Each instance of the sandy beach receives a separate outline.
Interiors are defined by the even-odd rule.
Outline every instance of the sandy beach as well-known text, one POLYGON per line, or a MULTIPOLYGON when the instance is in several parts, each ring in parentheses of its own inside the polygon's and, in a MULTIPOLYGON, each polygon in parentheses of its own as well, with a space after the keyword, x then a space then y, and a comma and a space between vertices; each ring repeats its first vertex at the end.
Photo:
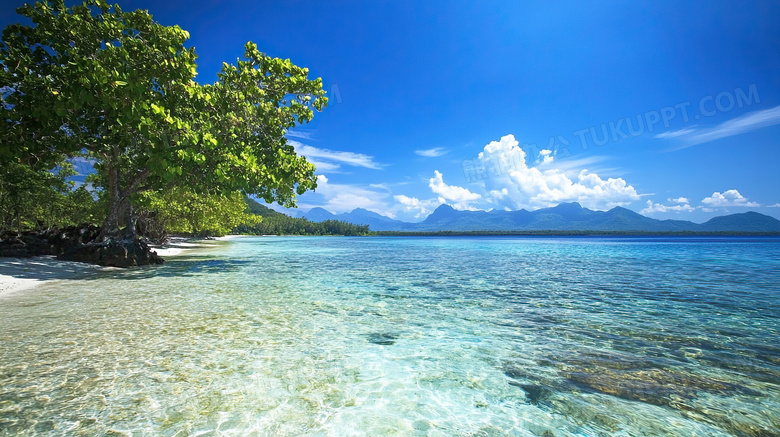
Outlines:
MULTIPOLYGON (((6 296, 36 287, 46 282, 66 279, 86 274, 108 270, 122 270, 114 267, 107 267, 77 262, 57 260, 54 256, 39 256, 28 258, 0 258, 0 297, 6 296)), ((172 237, 167 245, 152 245, 153 250, 163 257, 179 256, 193 250, 209 246, 220 240, 224 240, 239 237, 235 235, 230 235, 223 237, 219 237, 213 240, 205 240, 177 237, 172 237)))

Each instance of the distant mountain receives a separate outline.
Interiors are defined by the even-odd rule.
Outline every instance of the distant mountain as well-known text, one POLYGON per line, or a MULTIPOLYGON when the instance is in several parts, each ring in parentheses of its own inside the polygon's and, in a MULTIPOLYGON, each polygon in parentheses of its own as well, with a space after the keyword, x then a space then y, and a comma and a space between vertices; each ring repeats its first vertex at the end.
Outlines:
POLYGON ((755 212, 746 212, 732 215, 716 217, 700 225, 703 230, 712 232, 723 231, 731 231, 738 230, 746 232, 780 232, 780 221, 771 217, 755 212))
POLYGON ((344 213, 337 216, 339 220, 341 220, 356 224, 368 225, 370 229, 375 231, 390 230, 406 230, 415 224, 395 220, 372 211, 361 208, 358 208, 348 213, 344 213))
POLYGON ((660 220, 647 217, 625 208, 616 207, 608 211, 596 211, 585 208, 574 202, 532 211, 523 209, 515 211, 464 211, 456 210, 448 205, 441 205, 423 221, 419 223, 411 223, 395 220, 361 208, 345 213, 335 215, 321 208, 315 208, 303 215, 310 220, 315 221, 335 219, 357 224, 368 225, 372 231, 417 231, 426 232, 449 231, 566 231, 661 232, 780 232, 780 220, 759 213, 753 212, 716 217, 703 224, 680 220, 660 220))
POLYGON ((302 217, 307 219, 313 222, 322 222, 322 221, 335 219, 336 216, 330 212, 320 207, 315 207, 308 211, 309 212, 304 213, 302 217))
POLYGON ((316 207, 306 212, 301 216, 313 222, 321 222, 327 220, 339 220, 358 225, 368 225, 372 231, 399 230, 412 230, 414 224, 396 220, 362 208, 358 208, 348 213, 334 214, 320 207, 316 207))

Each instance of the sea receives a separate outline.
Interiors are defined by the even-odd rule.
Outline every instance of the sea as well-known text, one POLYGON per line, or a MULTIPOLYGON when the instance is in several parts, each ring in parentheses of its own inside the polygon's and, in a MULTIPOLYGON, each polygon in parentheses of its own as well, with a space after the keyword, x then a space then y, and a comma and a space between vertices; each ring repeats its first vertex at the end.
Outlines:
POLYGON ((0 435, 246 436, 780 436, 780 237, 452 237, 240 237, 170 259, 164 266, 111 271, 47 283, 27 291, 0 297, 0 435))

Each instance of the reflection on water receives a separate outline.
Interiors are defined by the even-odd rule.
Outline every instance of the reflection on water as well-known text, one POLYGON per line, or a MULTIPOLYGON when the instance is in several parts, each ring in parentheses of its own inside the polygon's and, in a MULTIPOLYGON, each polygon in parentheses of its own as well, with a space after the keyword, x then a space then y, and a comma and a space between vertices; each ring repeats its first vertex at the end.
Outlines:
POLYGON ((104 273, 88 279, 63 281, 0 299, 0 434, 229 435, 519 435, 523 436, 608 435, 779 435, 780 430, 780 346, 777 274, 780 270, 780 244, 777 240, 705 239, 688 240, 571 238, 243 238, 200 256, 182 256, 159 268, 104 273))

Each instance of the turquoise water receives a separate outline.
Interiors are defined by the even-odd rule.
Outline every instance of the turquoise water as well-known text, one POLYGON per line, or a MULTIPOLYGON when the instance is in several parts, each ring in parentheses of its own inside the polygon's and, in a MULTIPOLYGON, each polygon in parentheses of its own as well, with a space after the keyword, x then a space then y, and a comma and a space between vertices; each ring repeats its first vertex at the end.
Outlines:
POLYGON ((240 435, 631 436, 658 435, 699 436, 767 436, 780 434, 780 239, 708 238, 409 238, 250 237, 234 239, 206 252, 174 258, 163 267, 103 273, 96 277, 60 281, 0 299, 0 435, 240 435))

